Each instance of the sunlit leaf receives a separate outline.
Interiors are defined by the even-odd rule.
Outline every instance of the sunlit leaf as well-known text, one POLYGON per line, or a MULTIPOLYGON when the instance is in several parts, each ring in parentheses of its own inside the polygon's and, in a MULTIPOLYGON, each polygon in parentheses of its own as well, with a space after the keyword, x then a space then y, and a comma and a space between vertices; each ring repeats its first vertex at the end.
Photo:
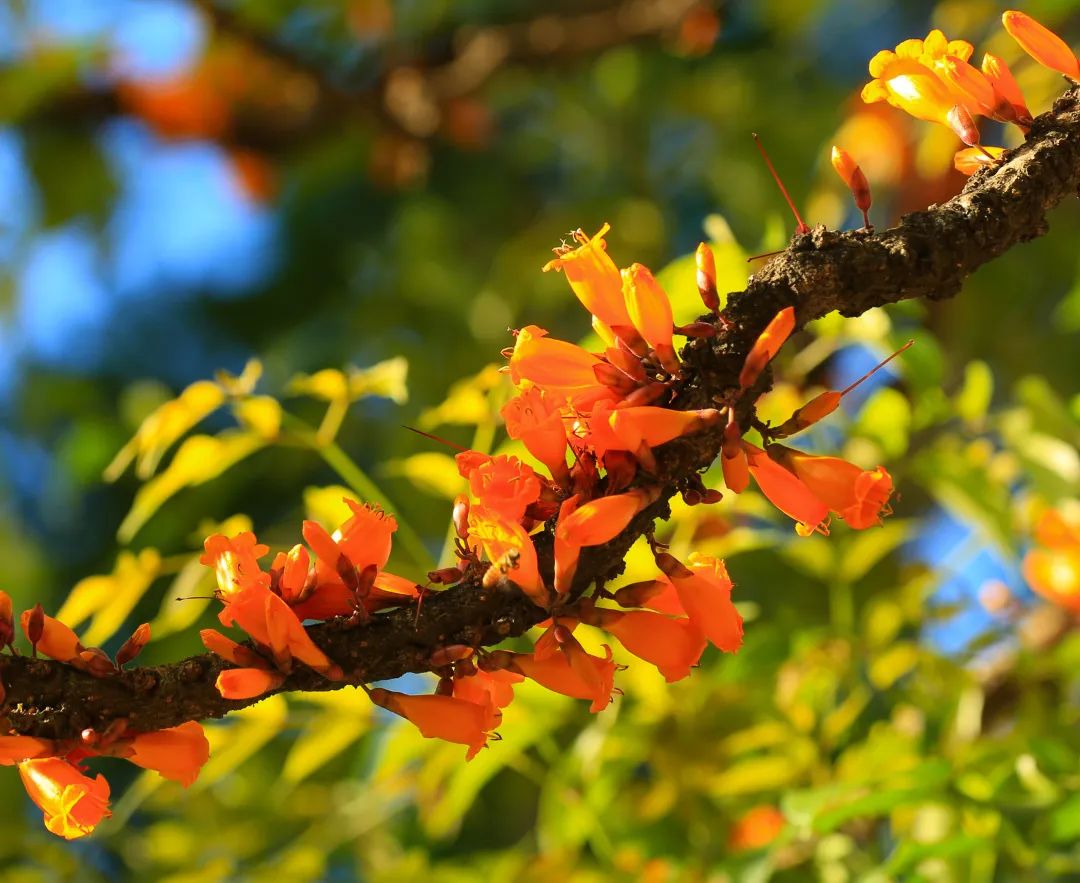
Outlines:
POLYGON ((459 473, 456 461, 452 456, 438 452, 422 452, 405 458, 392 460, 383 465, 383 473, 390 476, 407 478, 416 488, 430 494, 450 500, 467 488, 466 482, 459 473))

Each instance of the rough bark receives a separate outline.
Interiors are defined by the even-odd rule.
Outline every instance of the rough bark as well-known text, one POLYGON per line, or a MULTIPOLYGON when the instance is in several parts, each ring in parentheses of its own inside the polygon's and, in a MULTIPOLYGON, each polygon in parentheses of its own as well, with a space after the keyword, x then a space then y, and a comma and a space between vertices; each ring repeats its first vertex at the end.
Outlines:
MULTIPOLYGON (((697 408, 732 398, 743 361, 757 335, 779 309, 794 305, 799 326, 833 311, 854 317, 872 308, 912 298, 943 299, 957 295, 967 275, 1003 252, 1048 231, 1047 212, 1080 189, 1080 87, 1074 87, 1034 124, 1027 143, 1006 155, 1000 166, 977 173, 961 193, 944 204, 905 216, 897 227, 877 232, 834 232, 819 228, 799 237, 750 279, 745 291, 730 294, 717 337, 691 341, 683 351, 684 378, 674 394, 672 407, 697 408)), ((95 678, 58 662, 0 655, 0 679, 7 691, 0 712, 14 733, 72 739, 87 727, 102 731, 112 720, 127 719, 131 728, 146 731, 222 715, 253 703, 222 700, 213 683, 226 664, 209 653, 169 665, 138 668, 110 678, 95 678)), ((311 627, 312 638, 349 674, 349 683, 371 682, 432 669, 431 654, 443 645, 490 646, 522 633, 547 615, 516 591, 483 589, 478 571, 457 586, 429 595, 418 612, 411 607, 374 615, 369 623, 351 626, 337 620, 311 627)), ((656 451, 657 475, 643 479, 661 484, 664 494, 609 545, 584 550, 571 595, 619 574, 627 548, 667 513, 667 503, 679 483, 710 464, 718 453, 719 439, 714 432, 675 440, 656 451)), ((301 668, 292 674, 279 691, 336 689, 344 686, 301 668)), ((756 386, 734 403, 741 418, 749 422, 755 399, 769 382, 767 370, 756 386)), ((540 565, 551 573, 550 531, 537 538, 540 565)))

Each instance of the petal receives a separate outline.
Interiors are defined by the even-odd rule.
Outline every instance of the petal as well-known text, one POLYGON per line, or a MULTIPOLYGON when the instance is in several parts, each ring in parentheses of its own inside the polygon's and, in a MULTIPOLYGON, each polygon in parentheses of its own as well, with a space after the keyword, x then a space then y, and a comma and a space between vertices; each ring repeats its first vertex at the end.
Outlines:
POLYGON ((154 732, 139 734, 132 739, 131 746, 133 753, 126 758, 136 765, 159 772, 163 777, 178 782, 185 787, 191 786, 209 756, 209 744, 201 725, 192 720, 178 726, 154 732))
POLYGON ((224 699, 241 700, 258 697, 281 686, 286 676, 279 672, 260 668, 235 668, 222 671, 216 681, 216 688, 224 699))

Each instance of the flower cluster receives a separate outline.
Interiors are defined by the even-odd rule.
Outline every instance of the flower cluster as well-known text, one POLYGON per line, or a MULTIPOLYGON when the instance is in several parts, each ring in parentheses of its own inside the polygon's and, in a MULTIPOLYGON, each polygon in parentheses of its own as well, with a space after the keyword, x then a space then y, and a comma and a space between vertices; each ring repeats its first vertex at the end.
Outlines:
POLYGON ((257 697, 280 687, 297 663, 307 666, 330 680, 343 680, 344 672, 317 646, 303 625, 303 620, 324 620, 340 616, 354 623, 366 620, 373 611, 414 601, 421 591, 415 583, 383 570, 390 555, 392 534, 398 528, 395 520, 376 507, 345 500, 354 514, 332 534, 316 521, 304 521, 302 532, 314 555, 301 543, 275 556, 268 571, 261 568, 258 560, 269 553, 269 547, 260 543, 249 530, 230 537, 218 534, 206 538, 202 563, 214 569, 218 598, 224 605, 218 617, 223 626, 236 626, 248 634, 252 645, 241 645, 212 628, 201 631, 205 647, 237 666, 220 672, 216 688, 224 698, 241 700, 257 697))
MULTIPOLYGON (((938 123, 950 128, 966 146, 955 155, 954 166, 966 175, 999 161, 1004 148, 982 146, 976 122, 980 117, 1017 125, 1026 135, 1032 123, 1032 117, 1020 88, 1005 61, 991 54, 985 53, 979 68, 969 63, 975 48, 964 40, 948 40, 941 31, 934 29, 923 39, 905 40, 892 50, 883 50, 870 59, 869 70, 873 80, 864 87, 861 98, 868 103, 884 101, 920 119, 938 123)), ((1080 66, 1074 53, 1058 36, 1023 12, 1009 10, 1002 15, 1003 26, 1024 51, 1041 64, 1073 80, 1080 80, 1080 66)))
MULTIPOLYGON (((201 725, 194 721, 152 732, 140 732, 130 729, 126 720, 118 719, 103 732, 87 728, 75 740, 58 740, 0 732, 0 766, 16 765, 28 795, 43 812, 46 829, 69 840, 90 834, 101 820, 109 815, 109 786, 102 774, 90 779, 85 770, 85 760, 100 756, 119 757, 187 787, 194 781, 209 755, 209 746, 201 725)), ((99 648, 84 648, 68 625, 46 615, 39 604, 21 614, 20 625, 36 657, 39 653, 82 670, 96 678, 114 677, 125 664, 133 660, 150 640, 149 626, 144 624, 123 644, 113 661, 99 648)), ((12 600, 0 590, 0 647, 13 648, 15 636, 12 600)), ((0 683, 0 705, 3 700, 3 687, 0 683)))

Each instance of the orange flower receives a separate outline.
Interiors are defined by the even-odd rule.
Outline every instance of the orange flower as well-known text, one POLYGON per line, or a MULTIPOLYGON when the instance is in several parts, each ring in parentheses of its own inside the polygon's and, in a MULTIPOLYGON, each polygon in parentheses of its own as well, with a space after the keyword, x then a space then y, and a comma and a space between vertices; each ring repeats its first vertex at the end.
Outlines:
POLYGON ((540 481, 534 470, 513 456, 499 455, 494 457, 474 451, 466 451, 455 455, 460 474, 470 482, 470 491, 478 503, 511 521, 521 521, 527 508, 539 498, 541 488, 540 481))
POLYGON ((100 775, 91 780, 73 765, 62 758, 50 757, 25 761, 19 764, 20 776, 29 796, 43 812, 45 825, 49 831, 67 839, 76 839, 91 833, 102 819, 110 815, 108 804, 110 791, 107 781, 100 775))
POLYGON ((636 452, 643 446, 651 449, 681 436, 691 434, 715 425, 720 420, 721 412, 713 408, 683 411, 651 406, 633 406, 611 410, 604 405, 599 405, 598 413, 604 417, 620 444, 620 449, 636 452))
POLYGON ((1074 80, 1080 80, 1080 63, 1068 45, 1056 34, 1029 16, 1020 11, 1010 10, 1003 13, 1002 21, 1006 30, 1022 48, 1026 52, 1040 64, 1052 70, 1057 71, 1074 80))
POLYGON ((579 506, 577 495, 564 502, 560 512, 554 540, 555 570, 555 590, 560 593, 568 591, 576 570, 581 548, 603 544, 613 539, 627 526, 632 518, 656 498, 656 492, 639 489, 622 494, 594 499, 579 506))
POLYGON ((675 589, 681 606, 689 618, 705 635, 711 643, 723 652, 735 652, 740 648, 743 638, 743 620, 731 600, 733 586, 723 561, 713 557, 692 552, 688 567, 667 553, 661 553, 657 558, 657 563, 675 589))
POLYGON ((752 386, 762 371, 783 345, 794 329, 795 319, 794 307, 787 307, 778 312, 757 338, 746 359, 739 378, 740 388, 745 390, 752 386))
POLYGON ((980 169, 993 166, 1005 152, 1005 148, 993 146, 985 146, 981 147, 968 147, 957 152, 954 156, 954 168, 964 174, 970 176, 980 169))
POLYGON ((494 729, 501 721, 500 710, 508 706, 514 699, 513 685, 523 680, 523 676, 509 671, 491 671, 478 670, 464 677, 455 677, 453 683, 453 696, 484 708, 486 712, 485 729, 494 729))
POLYGON ((1022 564, 1022 571, 1026 581, 1034 591, 1056 604, 1080 614, 1080 547, 1069 549, 1033 549, 1025 555, 1022 564))
POLYGON ((130 746, 132 753, 125 758, 141 767, 154 770, 164 777, 187 787, 193 783, 209 756, 209 744, 201 725, 192 720, 178 726, 158 731, 139 734, 132 739, 130 746))
POLYGON ((622 270, 622 291, 631 322, 641 336, 654 351, 661 364, 668 373, 674 376, 679 375, 679 362, 673 346, 673 317, 671 305, 668 297, 647 268, 635 262, 628 269, 622 270))
POLYGON ((540 576, 534 546, 526 531, 519 523, 511 521, 481 505, 471 506, 468 518, 470 542, 479 543, 488 559, 493 563, 506 562, 510 565, 507 574, 507 579, 519 586, 537 605, 546 607, 549 601, 549 593, 540 576))
POLYGON ((604 363, 598 357, 573 344, 547 337, 544 329, 532 325, 519 329, 509 361, 510 376, 514 384, 519 387, 526 381, 557 397, 567 397, 580 409, 586 411, 598 400, 613 397, 612 393, 596 380, 595 367, 604 363))
POLYGON ((313 642, 295 613, 280 597, 267 590, 249 588, 237 595, 225 608, 219 617, 224 625, 236 624, 260 644, 270 648, 280 669, 288 671, 294 658, 299 660, 331 680, 339 680, 343 675, 341 669, 326 656, 313 642))
POLYGON ((532 455, 547 467, 554 479, 564 486, 569 479, 569 472, 566 461, 567 440, 565 426, 557 409, 552 406, 547 397, 539 388, 531 387, 520 391, 500 410, 510 438, 521 441, 532 455))
POLYGON ((590 238, 581 231, 576 231, 573 235, 580 246, 557 256, 543 267, 544 273, 554 269, 563 271, 574 293, 589 312, 608 327, 622 326, 629 328, 632 324, 623 299, 622 280, 618 269, 606 251, 604 237, 611 228, 606 222, 594 237, 590 238))
POLYGON ((1022 564, 1022 571, 1025 579, 1032 589, 1050 601, 1080 614, 1080 518, 1075 518, 1074 513, 1049 509, 1040 516, 1035 528, 1035 539, 1043 548, 1033 548, 1025 554, 1022 564))
POLYGON ((27 760, 55 755, 57 751, 57 744, 52 740, 20 735, 0 736, 0 765, 9 766, 27 760))
POLYGON ((742 446, 747 458, 749 470, 762 492, 771 503, 798 523, 797 528, 800 533, 815 532, 827 533, 826 519, 828 515, 828 508, 800 479, 767 456, 762 449, 744 441, 742 446))
POLYGON ((286 676, 280 672, 262 668, 235 668, 222 671, 215 682, 216 689, 223 698, 233 700, 243 700, 260 696, 281 686, 286 676))
POLYGON ((699 628, 688 619, 675 619, 650 610, 619 611, 602 608, 582 612, 583 621, 599 627, 616 636, 628 652, 655 666, 669 684, 689 676, 691 668, 698 664, 707 642, 699 628))
POLYGON ((770 445, 767 450, 770 456, 789 470, 823 503, 854 529, 864 529, 881 523, 881 514, 888 514, 887 505, 893 489, 892 477, 881 465, 874 470, 865 470, 841 458, 811 455, 779 445, 770 445))
POLYGON ((1025 98, 1007 64, 1001 58, 985 52, 982 63, 981 70, 991 84, 998 101, 996 116, 1000 119, 1012 120, 1026 130, 1032 121, 1031 114, 1026 104, 1025 98))
POLYGON ((40 613, 42 630, 40 637, 35 641, 32 636, 34 629, 32 622, 35 610, 26 610, 21 614, 20 623, 23 630, 34 646, 36 651, 60 662, 70 662, 78 657, 80 652, 84 649, 74 631, 65 624, 45 614, 40 613))
POLYGON ((616 668, 610 648, 604 644, 605 658, 596 657, 587 653, 577 644, 576 650, 570 650, 575 662, 571 663, 569 654, 557 653, 538 661, 533 654, 512 653, 508 651, 497 651, 492 655, 496 663, 505 663, 513 671, 520 673, 550 690, 573 698, 591 700, 592 704, 590 710, 594 713, 601 711, 610 704, 616 668))
POLYGON ((482 706, 456 697, 439 695, 410 695, 378 688, 369 691, 369 696, 374 703, 408 720, 416 726, 424 737, 440 739, 469 746, 465 759, 470 760, 486 745, 492 727, 489 712, 482 706))
POLYGON ((385 512, 377 504, 363 503, 347 498, 342 499, 353 513, 333 536, 339 548, 348 558, 354 568, 360 572, 372 565, 381 570, 388 561, 392 546, 392 535, 397 529, 397 522, 393 516, 385 512))
POLYGON ((834 144, 831 154, 831 162, 836 172, 852 193, 856 205, 863 215, 865 227, 870 228, 868 213, 872 203, 870 187, 865 175, 859 166, 847 152, 834 144))
POLYGON ((729 832, 728 845, 731 850, 736 852, 759 849, 770 844, 779 836, 785 825, 784 815, 773 805, 760 805, 749 810, 734 823, 729 832))
MULTIPOLYGON (((938 62, 936 67, 940 75, 956 102, 961 105, 972 115, 980 114, 993 117, 998 113, 998 99, 992 84, 984 74, 965 60, 952 56, 946 56, 938 62)), ((1003 109, 1011 120, 1014 115, 1010 104, 1003 109)))
POLYGON ((218 534, 211 535, 204 542, 205 553, 199 559, 203 565, 214 568, 217 581, 217 593, 224 601, 250 586, 270 587, 270 575, 261 570, 257 560, 269 553, 269 546, 257 543, 254 532, 244 531, 231 538, 218 534))

